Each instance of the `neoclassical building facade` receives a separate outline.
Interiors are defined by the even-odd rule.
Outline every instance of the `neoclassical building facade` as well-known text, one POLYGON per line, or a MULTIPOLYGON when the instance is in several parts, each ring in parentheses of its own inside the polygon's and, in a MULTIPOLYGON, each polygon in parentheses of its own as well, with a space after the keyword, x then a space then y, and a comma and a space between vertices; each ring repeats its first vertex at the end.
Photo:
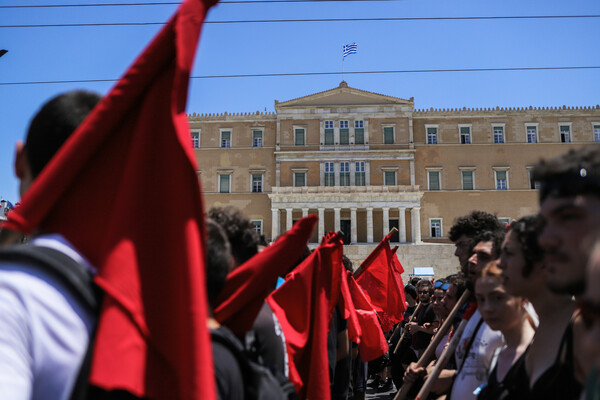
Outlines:
MULTIPOLYGON (((404 99, 353 88, 342 81, 339 86, 329 90, 282 102, 275 101, 275 113, 217 114, 192 114, 188 116, 207 208, 232 204, 240 208, 252 219, 258 231, 271 240, 288 230, 296 220, 313 212, 320 217, 311 241, 315 243, 329 230, 342 231, 348 247, 375 244, 394 227, 399 231, 393 240, 401 245, 421 246, 448 243, 447 232, 456 218, 474 209, 489 211, 508 221, 537 211, 537 192, 530 178, 531 169, 540 158, 554 156, 575 147, 600 141, 600 106, 585 107, 462 109, 414 109, 414 98, 404 99)), ((418 266, 430 266, 433 262, 425 258, 418 266)))

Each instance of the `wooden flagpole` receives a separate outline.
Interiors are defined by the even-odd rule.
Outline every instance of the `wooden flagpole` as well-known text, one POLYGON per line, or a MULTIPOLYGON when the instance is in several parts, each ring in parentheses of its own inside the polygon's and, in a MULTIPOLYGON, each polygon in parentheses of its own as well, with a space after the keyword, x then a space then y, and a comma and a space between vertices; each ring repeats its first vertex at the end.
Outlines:
MULTIPOLYGON (((411 322, 415 321, 417 315, 420 309, 422 308, 423 304, 422 302, 419 302, 418 306, 416 307, 411 316, 407 324, 411 322)), ((400 347, 400 345, 403 340, 405 336, 407 331, 406 328, 405 328, 403 333, 393 351, 395 355, 398 351, 400 347)), ((400 327, 400 324, 397 329, 397 331, 400 327)), ((392 339, 393 337, 395 335, 392 335, 392 339)))

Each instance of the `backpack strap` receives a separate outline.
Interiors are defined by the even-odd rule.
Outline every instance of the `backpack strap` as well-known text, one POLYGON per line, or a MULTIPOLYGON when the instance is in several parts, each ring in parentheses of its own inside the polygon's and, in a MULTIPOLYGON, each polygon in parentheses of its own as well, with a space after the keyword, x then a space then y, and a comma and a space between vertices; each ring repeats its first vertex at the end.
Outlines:
MULTIPOLYGON (((0 249, 0 261, 21 263, 38 267, 48 272, 65 284, 70 292, 75 295, 84 306, 95 315, 98 315, 102 297, 102 290, 94 283, 91 271, 83 265, 59 251, 51 248, 32 245, 17 245, 0 249)), ((87 398, 92 355, 95 342, 95 328, 90 334, 88 346, 71 394, 71 400, 87 398)))

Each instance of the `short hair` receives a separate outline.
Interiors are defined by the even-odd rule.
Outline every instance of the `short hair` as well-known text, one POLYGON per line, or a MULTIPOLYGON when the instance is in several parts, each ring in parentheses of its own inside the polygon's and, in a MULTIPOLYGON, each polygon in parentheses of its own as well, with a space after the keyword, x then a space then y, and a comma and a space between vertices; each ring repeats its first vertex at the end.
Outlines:
POLYGON ((209 210, 208 216, 223 228, 231 246, 231 251, 238 267, 252 257, 258 253, 258 246, 260 242, 260 237, 256 231, 254 225, 238 208, 232 206, 228 206, 224 208, 218 207, 214 207, 209 210))
POLYGON ((502 284, 504 280, 503 276, 503 272, 498 265, 498 261, 497 260, 493 260, 483 267, 482 271, 481 272, 481 278, 486 277, 493 277, 497 279, 502 284))
POLYGON ((225 284, 227 275, 228 275, 232 266, 232 257, 230 244, 222 227, 213 220, 207 217, 206 222, 207 237, 206 242, 206 281, 207 291, 210 308, 212 309, 216 306, 215 301, 225 284))
POLYGON ((417 289, 421 289, 423 287, 428 287, 430 292, 433 292, 433 287, 432 282, 426 279, 421 279, 417 284, 417 289))
POLYGON ((451 275, 446 278, 448 282, 457 288, 457 291, 456 295, 457 299, 459 299, 465 291, 467 289, 469 281, 464 275, 460 274, 455 274, 451 275))
POLYGON ((542 260, 544 256, 544 251, 539 244, 538 239, 543 228, 543 223, 541 217, 538 215, 532 215, 523 217, 516 221, 512 222, 509 227, 509 231, 512 232, 521 247, 525 262, 525 266, 522 272, 522 277, 528 277, 531 273, 533 269, 534 263, 542 260))
POLYGON ((467 215, 457 218, 454 223, 449 232, 449 237, 451 241, 455 242, 463 235, 464 235, 470 238, 474 238, 483 231, 492 231, 504 227, 503 223, 494 215, 484 211, 476 210, 467 215))
POLYGON ((25 151, 27 155, 28 164, 35 179, 54 155, 82 122, 101 99, 100 94, 82 90, 75 90, 56 96, 43 105, 31 121, 25 143, 25 151))
POLYGON ((411 284, 407 284, 404 288, 405 294, 409 294, 411 296, 416 300, 418 297, 416 287, 411 284))
POLYGON ((492 242, 492 258, 496 259, 499 258, 502 243, 506 234, 506 228, 504 225, 500 225, 493 230, 488 230, 481 232, 476 236, 472 242, 472 248, 474 248, 478 243, 483 242, 492 242))
POLYGON ((548 160, 542 159, 535 167, 532 174, 532 179, 540 184, 539 196, 542 203, 547 197, 554 197, 559 198, 566 197, 570 197, 582 194, 592 194, 600 197, 600 144, 590 144, 577 149, 572 149, 565 153, 559 156, 548 160))
POLYGON ((413 277, 412 279, 411 277, 410 283, 411 285, 416 287, 419 282, 422 279, 419 277, 413 277))

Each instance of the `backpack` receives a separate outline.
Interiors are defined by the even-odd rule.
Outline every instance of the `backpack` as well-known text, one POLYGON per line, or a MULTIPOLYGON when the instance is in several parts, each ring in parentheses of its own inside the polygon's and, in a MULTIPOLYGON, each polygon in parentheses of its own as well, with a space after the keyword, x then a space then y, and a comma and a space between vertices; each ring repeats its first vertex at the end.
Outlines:
POLYGON ((231 333, 223 329, 211 330, 211 337, 214 342, 218 342, 227 348, 234 356, 238 362, 243 376, 244 384, 244 396, 245 400, 288 400, 297 399, 297 395, 294 387, 286 377, 273 371, 250 357, 238 339, 231 333))
MULTIPOLYGON (((0 261, 11 262, 39 267, 44 271, 59 279, 67 287, 71 294, 75 295, 82 306, 86 308, 94 314, 98 315, 102 298, 102 290, 94 283, 92 273, 85 266, 77 262, 70 257, 55 249, 32 245, 15 245, 0 249, 0 261)), ((95 332, 91 332, 88 347, 71 395, 71 400, 87 398, 89 386, 88 380, 91 364, 92 348, 93 350, 95 332)))

